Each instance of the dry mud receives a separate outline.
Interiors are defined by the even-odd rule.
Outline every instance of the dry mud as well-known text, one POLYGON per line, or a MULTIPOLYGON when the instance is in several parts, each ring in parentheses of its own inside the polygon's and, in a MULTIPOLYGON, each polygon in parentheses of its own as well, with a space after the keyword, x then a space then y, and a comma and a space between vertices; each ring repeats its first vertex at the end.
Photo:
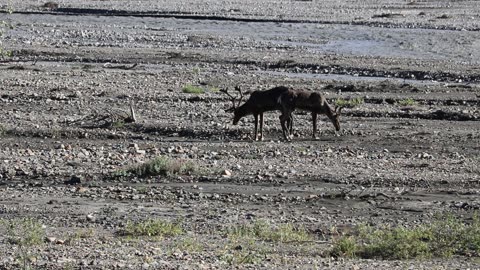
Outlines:
MULTIPOLYGON (((479 207, 480 165, 480 35, 479 1, 282 1, 59 1, 57 6, 45 6, 38 1, 11 1, 3 7, 14 11, 0 16, 14 27, 4 35, 3 45, 14 53, 0 64, 0 218, 5 221, 30 216, 43 224, 51 242, 30 248, 28 264, 37 269, 223 269, 227 268, 272 269, 478 269, 477 260, 465 257, 411 261, 349 260, 331 258, 327 253, 338 232, 358 224, 411 226, 432 221, 436 213, 450 212, 467 221, 479 207), (246 117, 236 127, 231 124, 232 115, 225 112, 231 102, 216 90, 239 85, 245 90, 261 90, 280 85, 319 91, 330 100, 362 97, 366 103, 343 111, 341 132, 336 133, 325 117, 320 117, 318 140, 311 139, 310 115, 300 112, 295 113, 295 138, 290 144, 282 141, 277 111, 266 115, 265 141, 252 142, 253 117, 246 117), (223 233, 226 228, 260 219, 276 224, 289 223, 307 228, 316 240, 311 243, 261 243, 262 259, 253 264, 228 264, 227 255, 235 249, 223 233), (191 175, 143 178, 111 176, 161 155, 194 163, 201 170, 191 175), (176 239, 124 239, 117 233, 128 222, 149 219, 180 220, 186 234, 176 239), (128 112, 132 103, 139 118, 135 124, 112 125, 112 119, 128 112), (207 89, 205 94, 183 94, 182 88, 190 84, 207 89), (196 249, 187 248, 185 239, 201 247, 196 249), (402 104, 407 99, 415 100, 414 104, 402 104)), ((18 269, 20 249, 8 243, 5 227, 0 237, 0 269, 18 269)))

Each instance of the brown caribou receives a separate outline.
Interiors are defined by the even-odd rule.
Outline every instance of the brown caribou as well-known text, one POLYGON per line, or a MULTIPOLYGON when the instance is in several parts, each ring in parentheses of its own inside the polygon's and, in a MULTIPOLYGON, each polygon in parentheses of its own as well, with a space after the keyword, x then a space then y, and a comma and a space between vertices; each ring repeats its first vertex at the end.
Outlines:
POLYGON ((290 129, 282 129, 286 132, 290 132, 290 134, 284 134, 284 136, 291 138, 293 119, 291 115, 295 109, 310 111, 312 115, 313 132, 311 137, 316 138, 317 124, 317 118, 318 114, 325 114, 330 120, 335 127, 336 131, 340 131, 340 124, 339 120, 342 107, 336 107, 329 104, 324 96, 316 92, 311 91, 288 89, 288 91, 283 92, 280 98, 280 103, 282 107, 282 115, 281 117, 282 127, 288 122, 290 122, 290 129))
MULTIPOLYGON (((281 103, 281 96, 289 91, 288 87, 281 86, 272 88, 264 91, 255 91, 251 93, 249 98, 241 107, 240 104, 244 96, 239 87, 238 86, 234 88, 239 92, 240 97, 238 103, 235 98, 225 89, 219 90, 228 95, 233 102, 233 106, 225 111, 229 112, 234 111, 233 124, 236 125, 242 117, 252 114, 255 120, 255 132, 254 141, 263 140, 263 113, 269 111, 273 111, 277 110, 281 111, 284 107, 281 103), (260 126, 260 137, 258 131, 258 126, 260 126)), ((290 140, 287 134, 286 130, 291 127, 292 120, 291 115, 285 116, 281 115, 280 117, 283 133, 286 140, 290 140)))

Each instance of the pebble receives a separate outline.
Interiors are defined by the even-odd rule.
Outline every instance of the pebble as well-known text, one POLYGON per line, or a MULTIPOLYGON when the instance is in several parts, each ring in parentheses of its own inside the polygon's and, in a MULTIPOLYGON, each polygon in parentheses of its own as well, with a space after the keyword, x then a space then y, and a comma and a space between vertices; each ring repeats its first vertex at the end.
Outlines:
POLYGON ((91 215, 93 214, 89 214, 86 216, 86 220, 91 222, 95 222, 96 220, 95 216, 91 215))
POLYGON ((225 169, 224 171, 223 169, 222 175, 223 177, 228 178, 232 176, 232 174, 230 170, 225 169))

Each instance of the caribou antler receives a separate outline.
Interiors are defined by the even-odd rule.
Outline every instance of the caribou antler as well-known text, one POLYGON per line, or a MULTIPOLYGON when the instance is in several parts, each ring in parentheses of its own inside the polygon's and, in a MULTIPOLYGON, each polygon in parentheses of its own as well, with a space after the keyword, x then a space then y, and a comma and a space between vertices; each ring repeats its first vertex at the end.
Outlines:
POLYGON ((226 112, 230 112, 235 111, 235 110, 240 104, 243 98, 243 94, 239 86, 237 86, 236 85, 235 90, 239 92, 240 96, 238 103, 236 103, 237 97, 232 96, 228 91, 228 88, 222 89, 221 88, 220 92, 224 93, 229 97, 232 102, 233 106, 232 107, 225 110, 226 112))
POLYGON ((240 87, 239 86, 235 86, 235 90, 239 92, 240 96, 237 106, 240 106, 241 102, 242 101, 244 96, 242 92, 240 87))
POLYGON ((226 112, 230 112, 235 110, 236 106, 235 100, 236 98, 234 97, 229 93, 227 88, 223 89, 222 89, 219 91, 225 94, 229 97, 232 102, 233 106, 232 107, 225 110, 226 112))

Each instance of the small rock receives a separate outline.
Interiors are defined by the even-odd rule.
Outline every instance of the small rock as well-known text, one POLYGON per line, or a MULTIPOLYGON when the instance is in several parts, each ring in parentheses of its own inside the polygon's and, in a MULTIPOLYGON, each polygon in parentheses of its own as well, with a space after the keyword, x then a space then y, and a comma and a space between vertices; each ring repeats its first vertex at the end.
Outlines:
POLYGON ((49 204, 57 204, 58 202, 58 200, 53 199, 51 200, 50 200, 46 203, 49 204))
POLYGON ((433 156, 429 154, 424 152, 425 153, 422 153, 418 154, 418 158, 425 159, 433 159, 433 156))
POLYGON ((54 237, 46 237, 46 241, 49 243, 53 243, 56 242, 57 239, 54 237))
POLYGON ((146 150, 143 150, 137 149, 135 153, 141 155, 145 155, 146 154, 146 150))
POLYGON ((222 172, 222 176, 227 178, 231 177, 232 174, 231 171, 230 171, 226 169, 222 172))
POLYGON ((87 149, 82 149, 80 150, 82 154, 86 157, 87 157, 91 154, 90 153, 87 149))
POLYGON ((78 187, 76 191, 78 193, 84 193, 88 191, 88 188, 84 187, 78 187))
POLYGON ((81 184, 82 180, 80 176, 74 175, 68 180, 64 181, 64 184, 69 185, 76 185, 81 184))
POLYGON ((131 143, 129 146, 130 148, 139 149, 138 145, 135 143, 131 143))
POLYGON ((88 214, 86 217, 87 221, 94 222, 96 221, 96 219, 92 214, 88 214))

